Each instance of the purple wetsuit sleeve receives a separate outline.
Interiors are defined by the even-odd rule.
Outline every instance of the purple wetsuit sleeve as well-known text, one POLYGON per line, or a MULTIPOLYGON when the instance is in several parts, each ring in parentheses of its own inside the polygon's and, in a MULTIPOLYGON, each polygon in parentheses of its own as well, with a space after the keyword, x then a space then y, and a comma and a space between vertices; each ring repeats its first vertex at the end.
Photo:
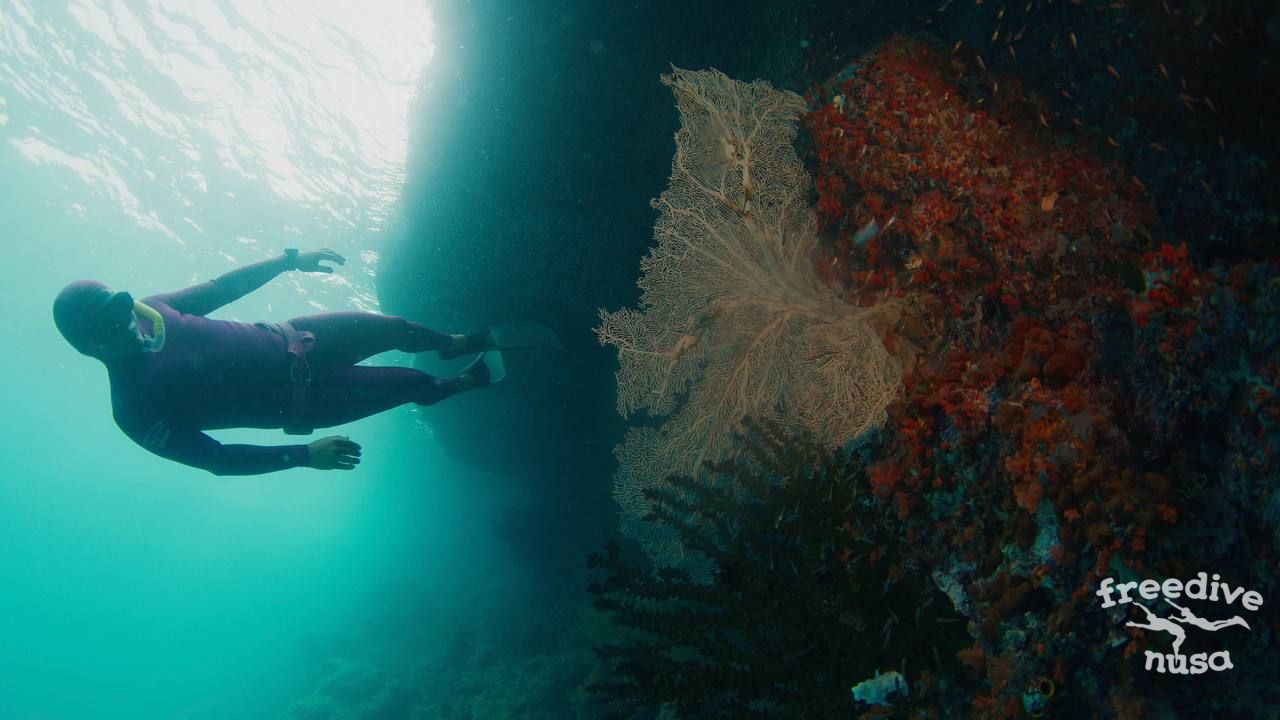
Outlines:
POLYGON ((182 314, 204 316, 258 289, 281 273, 289 269, 288 260, 283 256, 256 263, 230 271, 213 280, 176 291, 152 296, 145 300, 166 303, 182 314))
POLYGON ((206 470, 216 475, 251 475, 268 473, 307 465, 309 461, 308 445, 272 446, 260 446, 240 444, 223 444, 199 430, 174 426, 162 421, 151 422, 141 434, 126 431, 135 442, 156 455, 190 466, 206 470))

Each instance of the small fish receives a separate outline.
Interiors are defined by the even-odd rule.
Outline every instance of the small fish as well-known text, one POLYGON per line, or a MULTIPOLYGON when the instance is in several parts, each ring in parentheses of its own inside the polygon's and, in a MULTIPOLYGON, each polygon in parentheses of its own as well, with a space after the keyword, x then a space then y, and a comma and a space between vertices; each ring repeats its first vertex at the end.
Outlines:
POLYGON ((1005 13, 1005 6, 1002 5, 997 14, 997 18, 998 20, 1002 19, 1005 13))
POLYGON ((1117 79, 1120 79, 1120 75, 1116 69, 1111 65, 1107 64, 1106 66, 1107 72, 1117 79))
POLYGON ((1017 57, 1016 52, 1012 44, 1007 46, 1009 54, 1010 54, 1012 59, 1016 61, 1017 57))
POLYGON ((1039 113, 1039 120, 1042 125, 1047 128, 1051 128, 1050 127, 1043 113, 1039 113))
POLYGON ((958 40, 953 47, 951 53, 954 54, 959 50, 963 42, 958 40))
POLYGON ((1078 43, 1077 38, 1074 32, 1069 32, 1068 36, 1072 46, 1073 50, 1078 50, 1078 43))
POLYGON ((1158 68, 1161 74, 1167 82, 1170 78, 1170 77, 1166 67, 1163 63, 1158 63, 1158 68))
POLYGON ((1148 144, 1150 148, 1158 152, 1165 152, 1168 150, 1164 146, 1157 142, 1152 142, 1148 144))
POLYGON ((979 54, 975 56, 980 67, 984 71, 988 70, 981 55, 979 54))
POLYGON ((863 245, 880 233, 881 229, 876 220, 872 219, 854 234, 852 240, 855 245, 863 245))
POLYGON ((1218 112, 1215 106, 1211 100, 1207 96, 1203 97, 1203 101, 1206 105, 1213 113, 1217 114, 1218 112))
POLYGON ((1118 142, 1112 137, 1108 136, 1106 139, 1107 143, 1113 147, 1119 148, 1118 142))

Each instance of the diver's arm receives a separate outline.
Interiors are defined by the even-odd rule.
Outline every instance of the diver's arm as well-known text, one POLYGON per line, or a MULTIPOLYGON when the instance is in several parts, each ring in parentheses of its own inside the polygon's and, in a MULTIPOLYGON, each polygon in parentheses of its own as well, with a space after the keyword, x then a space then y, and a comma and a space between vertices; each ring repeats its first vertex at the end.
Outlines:
POLYGON ((346 259, 329 249, 305 253, 289 253, 230 271, 213 280, 173 292, 154 296, 147 299, 169 304, 172 308, 181 313, 201 316, 206 315, 260 288, 286 270, 300 270, 308 272, 333 272, 333 268, 322 264, 322 260, 343 264, 346 259))
POLYGON ((260 446, 240 444, 223 444, 199 430, 177 426, 160 419, 148 424, 142 432, 126 432, 131 438, 145 449, 161 457, 222 476, 233 475, 254 475, 310 465, 309 445, 271 446, 260 446))

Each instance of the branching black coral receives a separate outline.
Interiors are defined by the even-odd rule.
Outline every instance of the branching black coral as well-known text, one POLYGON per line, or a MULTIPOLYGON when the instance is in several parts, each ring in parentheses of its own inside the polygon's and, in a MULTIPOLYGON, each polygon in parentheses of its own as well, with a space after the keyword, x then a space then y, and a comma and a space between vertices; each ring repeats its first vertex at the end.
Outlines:
POLYGON ((671 526, 687 548, 708 558, 713 569, 710 578, 697 578, 687 568, 629 564, 616 543, 590 563, 607 576, 590 586, 598 607, 626 632, 625 641, 596 649, 612 670, 612 678, 591 688, 622 717, 637 717, 657 705, 672 707, 679 718, 820 718, 849 716, 857 709, 849 688, 880 670, 897 669, 916 679, 922 672, 953 661, 954 652, 970 641, 950 605, 915 562, 903 538, 896 514, 870 494, 859 457, 827 452, 809 439, 788 437, 774 427, 749 424, 741 457, 710 467, 710 481, 674 477, 663 487, 649 490, 653 521, 671 526))

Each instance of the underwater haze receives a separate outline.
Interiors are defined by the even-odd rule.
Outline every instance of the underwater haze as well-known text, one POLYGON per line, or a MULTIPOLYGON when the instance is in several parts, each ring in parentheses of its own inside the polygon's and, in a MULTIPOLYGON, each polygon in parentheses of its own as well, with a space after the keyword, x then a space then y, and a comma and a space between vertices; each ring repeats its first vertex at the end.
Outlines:
MULTIPOLYGON (((445 620, 483 582, 473 578, 495 562, 482 522, 470 519, 483 499, 473 477, 434 449, 429 426, 447 416, 448 407, 401 410, 335 430, 364 444, 365 464, 353 475, 302 470, 248 478, 220 478, 155 457, 128 441, 112 423, 106 375, 98 363, 69 349, 49 320, 52 297, 68 281, 93 277, 139 296, 176 289, 295 247, 335 249, 349 260, 337 275, 288 275, 219 314, 244 320, 279 319, 326 310, 378 310, 373 278, 404 175, 410 105, 436 47, 430 11, 420 2, 378 2, 366 8, 340 2, 18 2, 0 3, 0 220, 7 277, 0 289, 14 332, 0 363, 4 417, 0 462, 0 716, 7 720, 61 718, 278 718, 311 679, 315 643, 368 622, 368 608, 410 598, 445 620)), ((279 433, 240 431, 219 434, 222 440, 282 444, 279 433)))
MULTIPOLYGON (((699 718, 1089 718, 1270 717, 1280 700, 1280 571, 1280 123, 1280 6, 1273 0, 901 0, 628 0, 0 0, 0 306, 8 310, 0 376, 0 720, 695 720, 699 718), (274 279, 211 316, 248 323, 347 311, 353 336, 382 328, 396 349, 359 362, 319 337, 304 369, 266 329, 196 320, 201 304, 163 301, 170 333, 141 306, 99 305, 90 331, 130 351, 102 362, 73 350, 52 320, 54 300, 69 283, 90 278, 144 299, 257 265, 274 279), (272 430, 211 430, 222 443, 283 447, 339 434, 363 446, 350 473, 301 468, 248 476, 219 476, 147 452, 180 453, 164 429, 221 413, 279 424, 298 388, 286 371, 313 370, 309 408, 365 401, 396 377, 407 404, 300 439, 272 430), (117 385, 116 409, 146 402, 192 414, 120 429, 104 362, 117 385), (283 254, 288 248, 342 255, 330 274, 283 254), (218 386, 206 367, 240 370, 252 388, 218 386)), ((264 464, 298 462, 290 448, 253 456, 264 464)))

